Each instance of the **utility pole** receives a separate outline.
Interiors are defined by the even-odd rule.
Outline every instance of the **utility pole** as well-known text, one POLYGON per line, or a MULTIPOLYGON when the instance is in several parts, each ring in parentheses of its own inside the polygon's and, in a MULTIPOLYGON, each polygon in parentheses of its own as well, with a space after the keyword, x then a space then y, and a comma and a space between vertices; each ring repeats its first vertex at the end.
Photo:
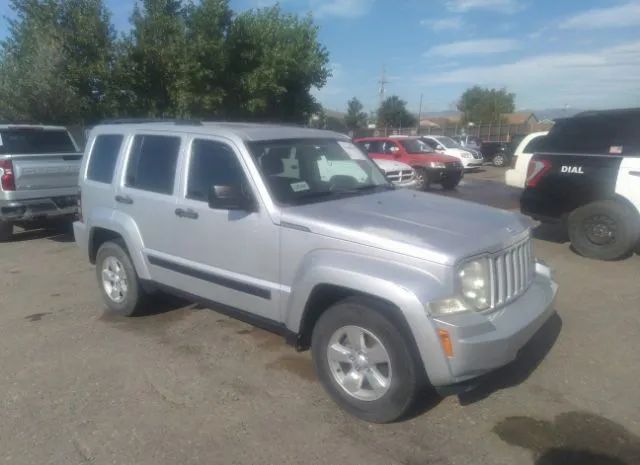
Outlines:
POLYGON ((383 64, 382 68, 380 80, 378 81, 379 87, 379 92, 380 106, 381 106, 384 100, 384 98, 386 90, 386 86, 389 82, 386 78, 386 72, 385 67, 383 64))
POLYGON ((417 126, 416 135, 420 135, 421 121, 422 110, 423 102, 423 95, 421 92, 420 98, 420 102, 419 106, 418 117, 417 126))

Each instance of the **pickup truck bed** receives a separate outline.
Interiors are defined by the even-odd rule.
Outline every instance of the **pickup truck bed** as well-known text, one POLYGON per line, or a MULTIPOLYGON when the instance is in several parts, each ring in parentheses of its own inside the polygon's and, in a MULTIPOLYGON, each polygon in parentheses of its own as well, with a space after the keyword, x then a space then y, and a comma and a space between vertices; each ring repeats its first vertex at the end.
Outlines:
POLYGON ((0 240, 7 240, 11 237, 14 224, 24 224, 40 220, 69 217, 71 219, 77 214, 78 186, 78 176, 82 155, 78 151, 74 141, 64 128, 41 126, 0 126, 0 240))

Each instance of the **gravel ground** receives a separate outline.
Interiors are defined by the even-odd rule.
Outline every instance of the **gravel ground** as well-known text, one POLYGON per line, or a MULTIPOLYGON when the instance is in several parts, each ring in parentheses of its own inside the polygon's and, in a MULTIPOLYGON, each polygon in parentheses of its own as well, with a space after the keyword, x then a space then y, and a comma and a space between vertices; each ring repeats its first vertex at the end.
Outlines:
MULTIPOLYGON (((157 465, 222 464, 337 464, 636 465, 640 463, 640 362, 638 338, 640 334, 639 256, 615 263, 592 262, 573 253, 558 230, 539 228, 535 245, 538 255, 554 268, 561 288, 556 307, 557 315, 542 328, 515 363, 489 376, 479 389, 462 397, 437 398, 427 392, 414 416, 404 422, 388 425, 369 425, 342 412, 329 400, 316 380, 308 353, 295 353, 279 337, 228 318, 210 309, 167 298, 153 302, 153 315, 127 319, 105 315, 96 284, 95 273, 69 235, 40 231, 19 234, 15 243, 0 244, 0 463, 32 465, 113 464, 157 465)), ((453 196, 509 209, 517 209, 518 193, 502 185, 503 170, 489 168, 467 176, 453 196)))

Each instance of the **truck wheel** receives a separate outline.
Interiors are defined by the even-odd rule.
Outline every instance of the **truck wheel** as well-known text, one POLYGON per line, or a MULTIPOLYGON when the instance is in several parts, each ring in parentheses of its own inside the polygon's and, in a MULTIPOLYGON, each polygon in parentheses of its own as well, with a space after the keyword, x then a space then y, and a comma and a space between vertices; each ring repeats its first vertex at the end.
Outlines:
POLYGON ((0 220, 0 242, 7 242, 11 240, 13 236, 13 225, 11 222, 5 221, 0 220))
POLYGON ((415 176, 416 182, 415 189, 417 190, 424 191, 429 190, 430 186, 430 180, 427 171, 423 168, 415 168, 416 175, 415 176))
POLYGON ((129 256, 125 249, 124 244, 120 241, 102 243, 97 253, 96 262, 96 275, 103 298, 109 310, 123 316, 134 316, 142 306, 145 294, 129 256))
POLYGON ((334 305, 322 314, 314 328, 312 338, 312 354, 318 377, 327 391, 337 404, 351 414, 363 420, 378 423, 384 423, 396 420, 406 414, 412 406, 420 389, 420 377, 417 363, 401 329, 385 316, 385 310, 380 303, 362 298, 348 298, 334 305))
POLYGON ((450 178, 442 181, 442 186, 444 190, 452 190, 456 188, 460 181, 460 178, 450 178))
POLYGON ((577 252, 586 257, 603 260, 616 260, 624 257, 633 251, 640 235, 640 231, 637 213, 630 208, 623 204, 612 200, 604 200, 591 203, 577 209, 570 214, 568 221, 569 237, 574 248, 577 252))
POLYGON ((506 159, 504 155, 500 154, 495 154, 492 161, 495 167, 504 167, 506 164, 506 159))

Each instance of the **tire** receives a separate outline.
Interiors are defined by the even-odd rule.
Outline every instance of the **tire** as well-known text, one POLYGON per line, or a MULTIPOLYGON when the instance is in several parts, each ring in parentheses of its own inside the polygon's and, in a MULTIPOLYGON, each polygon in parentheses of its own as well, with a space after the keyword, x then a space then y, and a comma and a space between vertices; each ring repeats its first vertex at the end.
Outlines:
POLYGON ((103 299, 109 311, 122 316, 135 316, 140 310, 144 303, 146 295, 140 283, 139 279, 123 242, 119 240, 102 244, 97 252, 96 263, 96 275, 103 299), (103 271, 111 271, 113 280, 107 285, 108 277, 103 275, 103 271), (123 290, 122 283, 123 277, 125 281, 123 290), (110 295, 109 288, 112 292, 110 295))
POLYGON ((442 188, 445 190, 451 190, 455 189, 460 182, 461 178, 450 178, 442 181, 442 188))
POLYGON ((619 202, 612 200, 605 200, 588 204, 573 211, 568 218, 568 231, 570 240, 573 247, 577 252, 585 257, 602 260, 617 260, 627 256, 635 249, 640 233, 640 224, 638 220, 638 214, 629 207, 619 202))
MULTIPOLYGON (((394 421, 404 416, 412 407, 423 384, 423 370, 408 342, 409 338, 387 315, 389 310, 383 303, 371 299, 361 298, 348 298, 332 306, 321 315, 313 330, 312 341, 312 353, 317 375, 327 392, 342 409, 362 420, 377 423, 385 423, 394 421), (378 361, 385 358, 379 354, 385 353, 388 363, 373 364, 372 360, 363 361, 356 356, 347 334, 366 334, 364 352, 371 357, 378 353, 378 361), (331 351, 341 357, 352 357, 351 361, 337 363, 335 355, 330 357, 328 348, 337 345, 342 351, 331 351), (357 377, 352 379, 351 388, 357 392, 349 393, 339 379, 348 380, 347 372, 357 377), (369 380, 383 379, 387 383, 385 388, 382 383, 370 384, 369 380), (384 352, 379 350, 379 345, 383 346, 384 352), (375 384, 378 391, 373 388, 375 384), (344 333, 344 338, 339 337, 344 333)), ((363 347, 357 335, 355 346, 363 347)))
POLYGON ((11 222, 5 221, 0 220, 0 242, 7 242, 11 240, 13 236, 13 225, 11 222))
POLYGON ((498 167, 502 167, 506 166, 506 156, 502 154, 495 154, 492 160, 493 166, 498 167))
POLYGON ((425 191, 429 190, 431 184, 427 170, 423 168, 414 168, 416 173, 415 180, 416 178, 416 183, 415 188, 416 190, 425 191))

